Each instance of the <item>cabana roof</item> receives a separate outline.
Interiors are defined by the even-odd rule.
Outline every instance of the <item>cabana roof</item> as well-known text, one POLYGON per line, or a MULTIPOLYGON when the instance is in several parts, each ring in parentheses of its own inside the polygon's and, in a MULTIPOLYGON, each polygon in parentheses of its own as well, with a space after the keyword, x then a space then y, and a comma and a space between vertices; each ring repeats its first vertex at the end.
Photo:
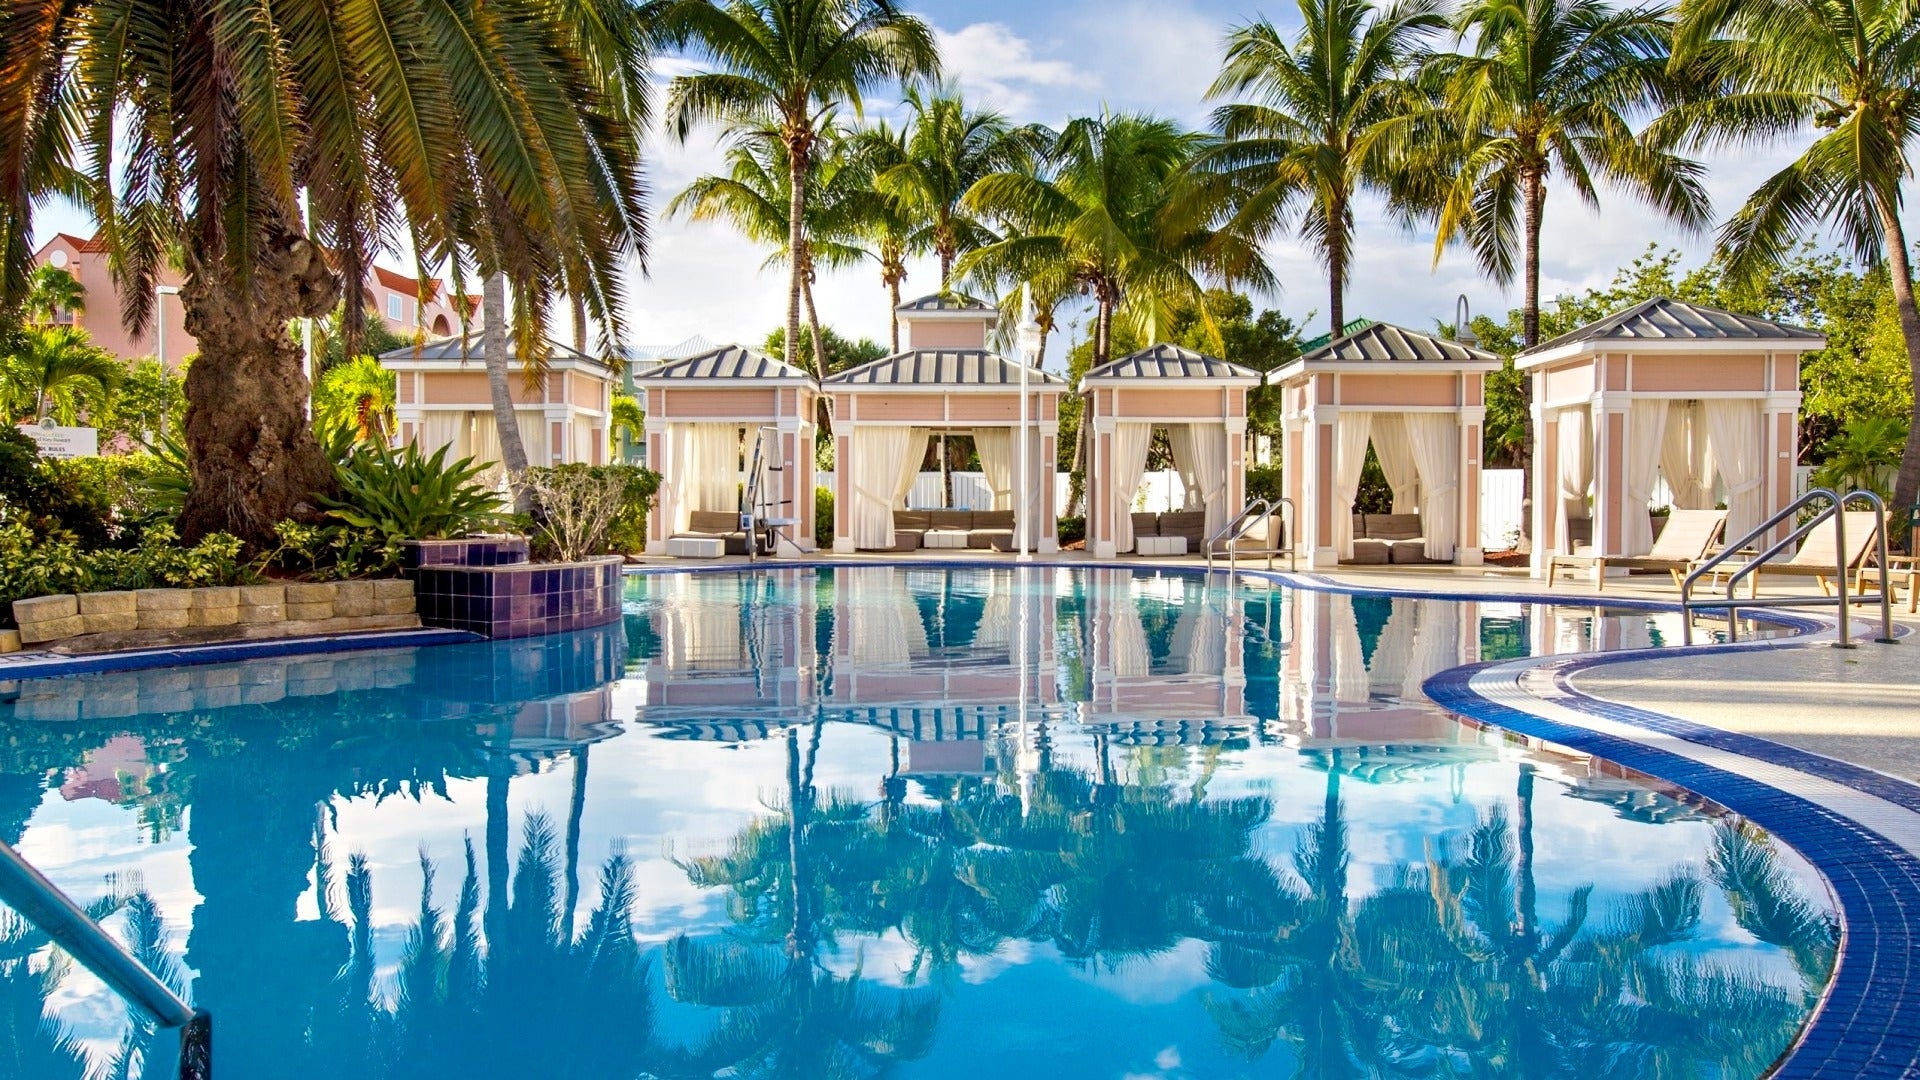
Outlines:
MULTIPOLYGON (((381 354, 376 358, 383 366, 427 370, 485 361, 484 338, 476 332, 465 337, 454 336, 428 341, 419 345, 407 345, 381 354)), ((549 363, 557 367, 575 366, 594 369, 611 374, 609 367, 592 355, 578 351, 565 344, 549 339, 547 344, 549 363)), ((519 364, 520 358, 513 350, 512 339, 510 334, 508 364, 519 364)))
POLYGON ((945 313, 963 313, 974 317, 997 313, 994 307, 973 297, 955 293, 935 293, 904 302, 894 310, 900 313, 923 315, 945 313))
POLYGON ((1386 323, 1372 323, 1353 333, 1341 337, 1307 353, 1267 376, 1268 383, 1283 383, 1311 371, 1348 371, 1371 372, 1415 371, 1429 372, 1490 371, 1500 368, 1501 361, 1495 354, 1454 341, 1386 323))
MULTIPOLYGON (((955 392, 1002 392, 1019 387, 1022 366, 989 351, 973 349, 929 349, 901 352, 825 377, 823 387, 841 391, 880 387, 892 390, 925 390, 955 392)), ((1030 390, 1058 393, 1065 389, 1064 379, 1039 369, 1027 369, 1030 390)))
POLYGON ((812 383, 812 376, 803 369, 735 344, 730 344, 700 354, 666 362, 635 378, 635 383, 675 385, 708 380, 723 381, 735 385, 812 383))
POLYGON ((1111 361, 1087 372, 1079 382, 1082 391, 1098 385, 1138 385, 1156 380, 1180 380, 1183 385, 1258 385, 1260 372, 1169 343, 1161 343, 1144 350, 1111 361))
POLYGON ((1825 347, 1825 336, 1801 327, 1658 296, 1537 346, 1516 356, 1516 366, 1523 369, 1543 363, 1579 355, 1627 348, 1635 352, 1770 351, 1805 352, 1825 347))

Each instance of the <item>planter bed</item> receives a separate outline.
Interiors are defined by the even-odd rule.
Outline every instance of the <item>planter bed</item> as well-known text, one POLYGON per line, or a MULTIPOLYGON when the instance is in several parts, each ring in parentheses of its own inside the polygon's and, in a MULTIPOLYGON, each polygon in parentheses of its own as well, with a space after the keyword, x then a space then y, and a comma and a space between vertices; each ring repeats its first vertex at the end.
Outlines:
POLYGON ((413 582, 404 578, 366 581, 304 582, 184 589, 148 589, 47 596, 14 601, 13 614, 19 628, 17 646, 35 646, 59 653, 84 653, 228 641, 418 627, 413 582))

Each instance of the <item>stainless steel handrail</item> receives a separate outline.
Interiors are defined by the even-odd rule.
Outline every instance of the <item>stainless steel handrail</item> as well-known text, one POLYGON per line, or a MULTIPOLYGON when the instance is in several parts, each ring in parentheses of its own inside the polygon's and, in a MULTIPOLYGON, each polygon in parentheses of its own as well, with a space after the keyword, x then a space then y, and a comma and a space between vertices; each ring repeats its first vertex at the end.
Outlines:
POLYGON ((0 840, 0 899, 45 933, 64 950, 126 1000, 145 1010, 163 1027, 181 1029, 179 1080, 211 1080, 211 1014, 192 1007, 8 844, 0 840))
POLYGON ((1882 609, 1882 635, 1875 641, 1894 644, 1890 585, 1883 570, 1888 564, 1885 504, 1872 492, 1852 491, 1843 496, 1830 489, 1816 489, 1806 492, 1739 539, 1725 545, 1722 550, 1689 571, 1681 583, 1680 601, 1683 612, 1683 643, 1692 644, 1692 616, 1696 607, 1710 607, 1727 611, 1730 640, 1738 640, 1738 607, 1758 605, 1756 578, 1750 605, 1741 605, 1736 594, 1740 580, 1763 571, 1765 562, 1797 545, 1809 532, 1832 517, 1835 531, 1837 597, 1774 598, 1766 602, 1767 606, 1823 606, 1831 601, 1836 604, 1838 640, 1833 644, 1840 648, 1853 648, 1850 633, 1850 605, 1877 599, 1882 609), (1851 568, 1846 559, 1844 507, 1857 500, 1865 500, 1874 510, 1879 566, 1883 569, 1880 592, 1876 598, 1849 589, 1851 568), (1717 569, 1763 538, 1768 533, 1823 498, 1827 506, 1759 553, 1733 569, 1728 577, 1726 601, 1698 602, 1692 598, 1693 585, 1702 577, 1719 573, 1717 569))
MULTIPOLYGON (((1276 503, 1263 497, 1252 500, 1228 524, 1206 539, 1204 552, 1208 571, 1214 570, 1215 550, 1222 540, 1226 541, 1227 569, 1230 574, 1236 568, 1239 541, 1257 524, 1270 524, 1275 513, 1280 513, 1283 536, 1292 537, 1291 529, 1297 515, 1294 504, 1290 498, 1283 497, 1276 503)), ((1283 549, 1270 546, 1245 552, 1250 555, 1265 555, 1268 569, 1272 568, 1273 557, 1283 549)), ((1284 549, 1289 558, 1289 571, 1297 569, 1296 546, 1289 542, 1284 549)), ((1273 542, 1269 529, 1268 542, 1273 542)))

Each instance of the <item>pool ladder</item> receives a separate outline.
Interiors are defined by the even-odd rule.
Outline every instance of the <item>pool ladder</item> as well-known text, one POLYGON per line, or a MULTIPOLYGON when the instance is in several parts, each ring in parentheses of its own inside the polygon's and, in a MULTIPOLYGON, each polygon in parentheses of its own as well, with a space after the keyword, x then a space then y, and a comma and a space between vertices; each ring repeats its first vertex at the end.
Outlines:
POLYGON ((1241 554, 1266 557, 1267 569, 1272 569, 1274 555, 1285 553, 1289 560, 1289 572, 1297 568, 1297 562, 1294 545, 1290 542, 1297 514, 1292 499, 1283 497, 1276 502, 1263 498, 1252 499, 1229 523, 1207 539, 1204 546, 1207 570, 1213 572, 1217 546, 1225 542, 1226 571, 1231 574, 1236 568, 1237 557, 1241 554), (1265 526, 1265 547, 1242 551, 1238 545, 1257 526, 1265 526), (1284 547, 1275 546, 1271 531, 1271 521, 1277 514, 1280 518, 1284 547))
POLYGON ((0 841, 0 899, 27 921, 39 927, 57 945, 103 981, 123 999, 149 1013, 160 1026, 180 1029, 179 1080, 211 1080, 212 1019, 209 1013, 191 1006, 7 843, 0 841))
POLYGON ((1885 504, 1874 492, 1857 490, 1841 495, 1830 489, 1816 489, 1806 492, 1745 535, 1689 571, 1681 583, 1680 604, 1683 611, 1683 643, 1693 644, 1693 612, 1702 609, 1725 610, 1728 621, 1728 640, 1738 641, 1738 608, 1744 606, 1836 606, 1837 619, 1835 648, 1854 648, 1850 631, 1851 604, 1877 602, 1881 609, 1881 633, 1875 642, 1893 644, 1892 592, 1885 504), (1757 575, 1745 605, 1735 595, 1742 579, 1760 573, 1765 562, 1792 549, 1815 528, 1831 518, 1834 530, 1836 592, 1834 596, 1757 598, 1757 575), (1880 590, 1875 596, 1851 588, 1859 567, 1847 565, 1846 520, 1845 507, 1864 501, 1874 513, 1875 550, 1880 570, 1880 590), (1778 541, 1727 571, 1721 566, 1761 542, 1766 534, 1824 499, 1826 505, 1778 541), (1693 599, 1693 587, 1702 578, 1727 573, 1726 598, 1693 599))

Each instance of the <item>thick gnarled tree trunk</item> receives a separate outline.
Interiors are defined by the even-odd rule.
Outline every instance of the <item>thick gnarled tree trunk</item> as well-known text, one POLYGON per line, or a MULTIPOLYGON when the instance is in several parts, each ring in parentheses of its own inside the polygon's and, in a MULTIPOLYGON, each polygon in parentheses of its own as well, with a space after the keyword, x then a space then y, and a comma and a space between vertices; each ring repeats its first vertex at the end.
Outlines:
POLYGON ((190 252, 187 280, 181 290, 186 331, 198 341, 200 352, 185 379, 185 437, 193 477, 179 521, 182 538, 190 542, 215 532, 232 533, 254 549, 273 545, 275 524, 285 519, 318 517, 317 496, 333 489, 333 467, 316 440, 306 411, 310 393, 298 344, 286 328, 293 319, 323 316, 339 302, 341 287, 319 248, 289 227, 279 227, 261 241, 248 281, 237 280, 217 257, 199 249, 190 252))

